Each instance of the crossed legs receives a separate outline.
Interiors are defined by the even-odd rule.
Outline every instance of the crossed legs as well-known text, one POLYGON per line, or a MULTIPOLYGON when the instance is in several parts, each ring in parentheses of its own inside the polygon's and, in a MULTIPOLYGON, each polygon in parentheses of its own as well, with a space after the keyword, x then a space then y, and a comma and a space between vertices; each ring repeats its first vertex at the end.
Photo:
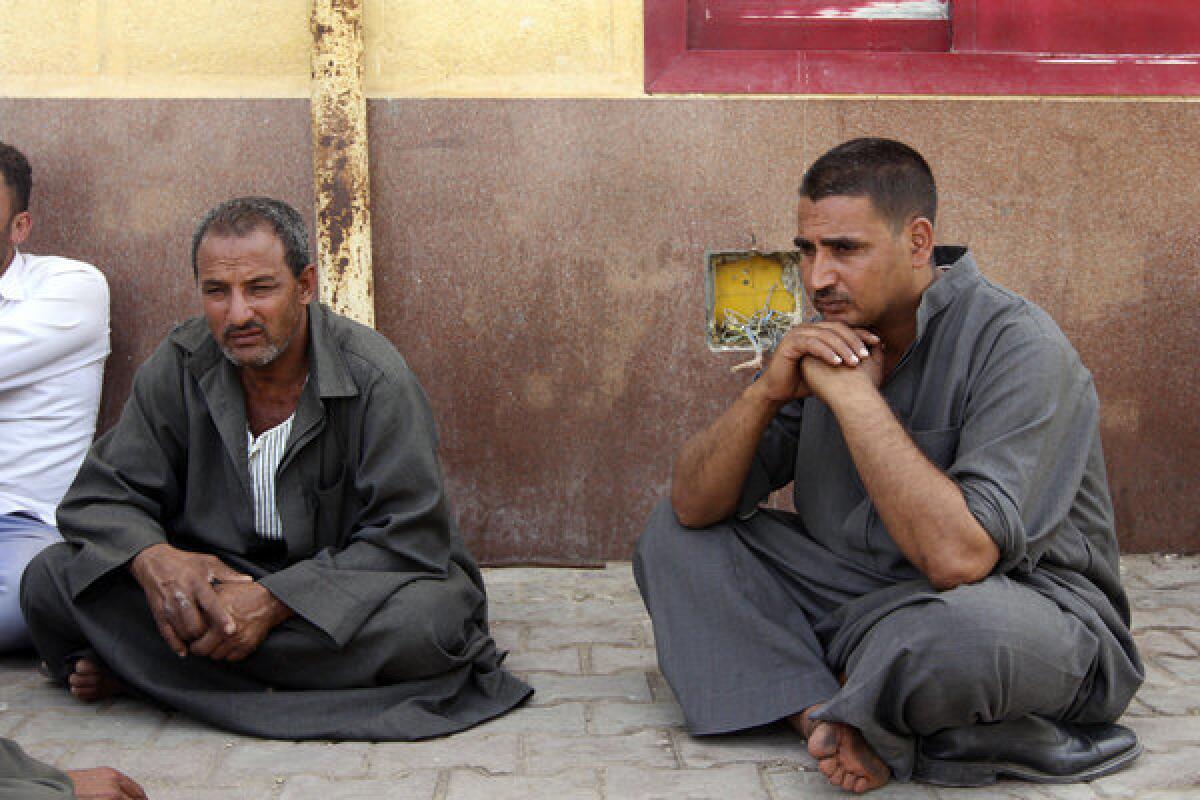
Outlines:
POLYGON ((823 773, 837 786, 859 793, 911 775, 919 738, 948 728, 1039 714, 1056 719, 1068 717, 1086 700, 1097 661, 1098 640, 1080 620, 1028 587, 1001 576, 941 593, 922 580, 870 587, 863 575, 814 543, 784 517, 759 515, 747 523, 733 522, 698 531, 680 528, 667 507, 660 506, 652 517, 635 556, 635 573, 654 624, 660 664, 694 734, 726 733, 787 718, 804 736, 823 773), (841 579, 852 590, 838 596, 836 586, 841 579))

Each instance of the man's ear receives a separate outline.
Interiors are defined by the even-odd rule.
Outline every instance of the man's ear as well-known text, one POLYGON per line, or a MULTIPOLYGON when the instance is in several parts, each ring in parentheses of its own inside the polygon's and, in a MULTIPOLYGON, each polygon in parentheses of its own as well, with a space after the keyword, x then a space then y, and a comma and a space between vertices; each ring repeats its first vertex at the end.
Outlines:
POLYGON ((15 215, 10 223, 9 236, 10 240, 13 245, 20 246, 28 237, 31 231, 33 222, 32 217, 29 211, 22 211, 15 215))
POLYGON ((908 225, 908 241, 914 269, 924 268, 928 266, 932 257, 934 245, 934 233, 932 223, 925 217, 917 216, 908 225))
POLYGON ((297 278, 300 288, 300 294, 301 300, 305 305, 310 303, 317 297, 317 274, 315 265, 310 264, 305 266, 300 274, 297 278))

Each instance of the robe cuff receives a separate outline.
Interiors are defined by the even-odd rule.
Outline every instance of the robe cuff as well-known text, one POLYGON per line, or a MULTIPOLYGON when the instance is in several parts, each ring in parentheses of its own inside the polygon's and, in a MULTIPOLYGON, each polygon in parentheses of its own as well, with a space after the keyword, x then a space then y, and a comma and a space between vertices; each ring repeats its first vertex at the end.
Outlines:
POLYGON ((1003 503, 978 487, 964 484, 961 488, 968 509, 996 544, 1000 552, 1000 557, 992 572, 996 574, 1005 574, 1016 569, 1022 572, 1031 572, 1033 566, 1027 557, 1026 541, 1022 525, 1015 509, 1007 513, 1003 503))
POLYGON ((772 481, 761 459, 756 455, 752 461, 749 471, 741 490, 735 512, 736 517, 741 520, 750 519, 758 510, 759 506, 770 494, 773 490, 772 481))
POLYGON ((344 647, 358 631, 375 608, 367 607, 363 600, 347 591, 336 582, 330 580, 310 561, 303 561, 259 579, 259 583, 296 614, 326 634, 338 648, 344 647))
POLYGON ((111 573, 126 568, 137 555, 147 548, 156 544, 165 543, 165 539, 148 535, 134 543, 127 543, 124 547, 118 548, 97 543, 86 543, 65 566, 64 571, 65 580, 73 599, 77 599, 94 584, 111 573))

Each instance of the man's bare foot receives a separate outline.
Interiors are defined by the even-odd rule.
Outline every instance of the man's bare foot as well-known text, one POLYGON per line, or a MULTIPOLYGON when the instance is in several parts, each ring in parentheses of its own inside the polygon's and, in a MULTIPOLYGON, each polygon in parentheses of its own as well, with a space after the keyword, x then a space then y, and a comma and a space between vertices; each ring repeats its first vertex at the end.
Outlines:
POLYGON ((71 694, 82 701, 92 702, 108 698, 123 693, 124 687, 108 669, 97 662, 82 658, 75 662, 74 668, 68 678, 68 686, 71 694))
POLYGON ((843 723, 812 719, 811 714, 820 709, 821 705, 816 705, 792 716, 788 720, 807 741, 809 753, 817 759, 819 769, 834 786, 860 794, 884 786, 890 780, 890 769, 869 746, 858 730, 851 726, 843 723))
POLYGON ((882 787, 890 780, 890 769, 871 748, 856 728, 843 723, 817 720, 807 741, 809 751, 818 761, 818 767, 833 785, 859 794, 882 787))

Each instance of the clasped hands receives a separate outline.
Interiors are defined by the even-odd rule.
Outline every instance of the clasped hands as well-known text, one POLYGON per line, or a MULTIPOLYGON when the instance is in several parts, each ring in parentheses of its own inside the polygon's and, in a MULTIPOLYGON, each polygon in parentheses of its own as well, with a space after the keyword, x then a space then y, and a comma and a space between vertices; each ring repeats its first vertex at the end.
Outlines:
POLYGON ((171 650, 181 657, 191 654, 219 660, 240 661, 255 651, 273 628, 293 613, 250 576, 236 571, 214 556, 180 550, 162 542, 143 550, 130 562, 130 570, 144 591, 159 633, 171 650))
POLYGON ((838 392, 864 388, 878 389, 882 384, 884 375, 882 339, 865 328, 854 328, 839 322, 818 322, 794 326, 781 340, 760 380, 768 397, 779 404, 814 395, 826 403, 838 392))

